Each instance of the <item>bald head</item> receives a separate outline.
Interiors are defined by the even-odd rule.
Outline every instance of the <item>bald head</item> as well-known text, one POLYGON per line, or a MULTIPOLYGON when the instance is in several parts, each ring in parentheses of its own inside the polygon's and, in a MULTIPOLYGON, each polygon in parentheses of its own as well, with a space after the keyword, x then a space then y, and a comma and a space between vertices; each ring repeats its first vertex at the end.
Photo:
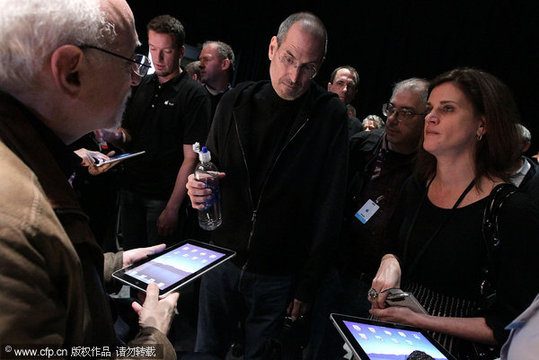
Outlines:
POLYGON ((276 36, 279 47, 285 40, 290 29, 295 25, 300 28, 302 32, 307 33, 318 40, 315 45, 319 47, 320 55, 321 60, 325 57, 327 50, 327 31, 324 24, 318 17, 311 13, 307 12, 298 12, 300 13, 295 13, 286 18, 280 25, 276 36))
POLYGON ((109 39, 111 48, 119 48, 126 45, 125 42, 132 42, 128 46, 134 47, 139 44, 135 28, 134 16, 129 6, 125 0, 100 0, 100 7, 106 18, 112 25, 113 23, 116 35, 109 39))
POLYGON ((41 121, 67 144, 95 129, 117 126, 127 97, 134 80, 131 59, 138 41, 132 12, 125 0, 56 0, 52 1, 30 0, 3 0, 0 16, 0 49, 0 89, 8 93, 32 110, 41 121))
POLYGON ((137 40, 135 31, 133 15, 127 4, 124 0, 57 0, 53 1, 31 0, 3 0, 0 15, 0 49, 0 89, 10 93, 11 90, 19 91, 26 91, 35 87, 36 76, 40 74, 45 64, 49 59, 53 51, 64 45, 91 45, 110 48, 117 48, 122 40, 116 38, 120 35, 124 38, 134 37, 133 47, 137 40))

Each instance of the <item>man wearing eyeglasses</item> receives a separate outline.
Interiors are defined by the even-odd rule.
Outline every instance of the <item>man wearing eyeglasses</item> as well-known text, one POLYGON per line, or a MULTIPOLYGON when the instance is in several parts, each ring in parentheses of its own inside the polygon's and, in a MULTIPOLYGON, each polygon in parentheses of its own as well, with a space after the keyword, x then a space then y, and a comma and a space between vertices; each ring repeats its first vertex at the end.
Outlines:
MULTIPOLYGON (((298 13, 290 16, 281 24, 277 35, 271 38, 268 50, 270 81, 239 84, 224 95, 217 109, 207 143, 213 161, 222 172, 221 185, 223 224, 211 233, 215 244, 235 250, 238 254, 233 260, 204 275, 201 282, 196 350, 213 353, 223 359, 229 347, 238 321, 242 321, 245 344, 244 359, 261 359, 268 339, 277 328, 286 312, 294 322, 305 315, 313 301, 319 280, 331 255, 342 218, 347 154, 347 117, 345 108, 338 98, 312 82, 325 57, 327 33, 321 20, 309 13, 298 13)), ((194 208, 200 209, 211 190, 190 176, 188 191, 194 208)))
POLYGON ((192 173, 198 157, 192 148, 192 143, 205 141, 209 129, 210 111, 210 102, 203 88, 181 69, 180 62, 184 54, 185 32, 180 20, 168 15, 160 15, 151 20, 148 25, 148 43, 155 73, 143 78, 140 85, 135 89, 126 111, 122 127, 113 132, 103 132, 106 140, 112 140, 114 144, 130 152, 147 151, 143 156, 125 161, 121 195, 121 218, 123 241, 122 245, 125 250, 164 242, 171 245, 183 239, 187 215, 185 186, 188 175, 192 173))
MULTIPOLYGON (((332 73, 326 89, 338 95, 340 100, 347 106, 353 101, 358 91, 359 81, 359 75, 356 69, 348 65, 337 67, 332 73)), ((363 129, 360 120, 355 117, 350 115, 348 121, 348 131, 349 137, 353 136, 355 133, 359 132, 363 129)))
MULTIPOLYGON (((3 2, 0 17, 0 154, 0 274, 0 337, 2 344, 2 355, 12 356, 18 345, 47 344, 47 350, 54 346, 72 346, 91 345, 103 352, 108 345, 113 355, 118 341, 114 330, 112 314, 104 286, 105 281, 110 282, 112 272, 163 248, 163 246, 104 255, 91 232, 87 217, 80 207, 68 179, 82 161, 66 146, 95 129, 117 127, 131 86, 138 83, 143 59, 131 56, 138 42, 132 11, 124 0, 53 0, 44 2, 39 0, 8 0, 3 2)), ((138 313, 141 330, 134 342, 140 344, 159 344, 165 358, 175 358, 174 349, 166 337, 178 294, 159 300, 157 287, 153 284, 148 287, 144 305, 133 303, 134 310, 138 313)))
POLYGON ((364 317, 369 317, 370 304, 367 299, 367 294, 382 257, 387 251, 389 246, 385 239, 385 231, 398 201, 400 189, 405 180, 412 172, 414 156, 418 146, 423 129, 428 87, 428 82, 422 79, 412 78, 397 83, 394 87, 390 101, 382 106, 382 112, 386 117, 386 128, 357 133, 350 139, 349 181, 342 240, 343 251, 339 254, 336 267, 325 280, 313 312, 313 321, 308 359, 335 359, 343 354, 342 340, 329 322, 329 313, 335 312, 364 317))

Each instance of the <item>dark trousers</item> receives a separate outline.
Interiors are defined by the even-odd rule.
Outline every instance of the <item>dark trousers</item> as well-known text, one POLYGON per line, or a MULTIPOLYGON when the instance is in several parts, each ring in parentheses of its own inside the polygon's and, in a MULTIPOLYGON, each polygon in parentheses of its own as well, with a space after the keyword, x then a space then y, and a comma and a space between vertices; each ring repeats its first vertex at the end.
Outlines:
POLYGON ((329 360, 342 359, 345 352, 343 349, 344 341, 341 337, 332 323, 329 316, 331 312, 367 318, 370 316, 369 311, 371 306, 367 299, 367 292, 371 286, 371 279, 364 279, 348 278, 343 276, 336 270, 332 270, 325 278, 317 295, 313 308, 310 339, 305 358, 308 360, 329 360))
POLYGON ((202 277, 200 291, 198 326, 195 351, 210 353, 224 358, 233 340, 239 322, 243 320, 243 334, 245 347, 243 360, 263 359, 265 347, 269 339, 275 332, 286 310, 292 285, 292 276, 270 276, 245 272, 232 263, 228 262, 212 270, 202 277))
POLYGON ((157 199, 147 196, 126 190, 121 190, 120 216, 121 230, 123 239, 122 248, 126 250, 165 243, 168 247, 182 240, 183 240, 183 229, 186 218, 186 211, 184 206, 181 207, 178 215, 178 227, 175 233, 171 236, 165 237, 159 235, 157 229, 157 221, 160 215, 166 206, 168 200, 157 199))

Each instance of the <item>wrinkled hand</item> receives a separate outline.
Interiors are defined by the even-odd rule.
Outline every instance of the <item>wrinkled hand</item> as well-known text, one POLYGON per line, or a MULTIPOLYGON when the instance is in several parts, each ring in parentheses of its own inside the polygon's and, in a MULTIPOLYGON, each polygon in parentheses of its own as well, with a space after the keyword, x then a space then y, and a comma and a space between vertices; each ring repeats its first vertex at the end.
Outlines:
MULTIPOLYGON (((206 187, 206 183, 195 178, 194 173, 188 176, 188 180, 186 184, 187 192, 191 201, 191 204, 194 209, 201 210, 205 209, 205 202, 211 199, 212 190, 206 187)), ((219 179, 225 178, 226 174, 222 172, 217 173, 219 179)))
POLYGON ((369 302, 371 302, 372 308, 377 308, 382 309, 386 307, 385 300, 387 296, 387 292, 383 293, 384 290, 400 286, 401 271, 399 263, 395 256, 388 254, 383 257, 376 275, 373 280, 371 288, 377 291, 378 295, 375 299, 368 297, 369 302))
POLYGON ((82 160, 81 166, 88 167, 88 172, 92 175, 98 175, 107 171, 119 162, 111 163, 98 167, 97 168, 96 164, 103 161, 109 160, 109 158, 115 154, 115 151, 112 151, 106 154, 96 151, 92 151, 82 148, 74 151, 82 160))
MULTIPOLYGON (((111 168, 119 164, 122 160, 106 164, 98 167, 97 164, 93 163, 88 167, 88 170, 91 175, 98 175, 107 171, 111 168)), ((107 153, 107 160, 115 154, 115 151, 111 151, 107 153)))
POLYGON ((93 165, 98 162, 105 161, 109 159, 109 156, 97 151, 92 151, 85 148, 81 148, 79 149, 74 151, 82 160, 82 161, 81 165, 87 167, 93 165))
POLYGON ((165 208, 160 215, 157 221, 157 228, 159 236, 168 236, 172 235, 175 231, 178 225, 178 211, 170 211, 165 208))
POLYGON ((132 302, 132 307, 139 317, 139 327, 153 327, 159 330, 166 335, 169 331, 172 320, 174 316, 174 310, 176 307, 179 296, 179 293, 175 292, 171 293, 161 300, 159 298, 159 289, 157 285, 153 283, 150 283, 147 288, 145 301, 142 306, 136 302, 132 302))
POLYGON ((287 308, 287 312, 290 316, 293 322, 294 321, 295 321, 300 317, 304 315, 310 310, 311 306, 309 303, 306 303, 301 301, 297 299, 294 299, 289 305, 287 308))
POLYGON ((130 250, 124 251, 123 256, 122 262, 124 267, 128 266, 138 261, 146 258, 151 255, 161 252, 165 249, 166 245, 164 244, 160 244, 154 246, 142 248, 138 248, 130 250))

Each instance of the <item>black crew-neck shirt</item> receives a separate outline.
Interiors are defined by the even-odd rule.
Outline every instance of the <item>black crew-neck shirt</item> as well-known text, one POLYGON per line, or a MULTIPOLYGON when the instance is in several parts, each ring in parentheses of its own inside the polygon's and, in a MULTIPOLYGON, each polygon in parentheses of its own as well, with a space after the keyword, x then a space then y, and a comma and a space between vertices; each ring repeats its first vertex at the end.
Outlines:
POLYGON ((302 104, 304 96, 291 101, 280 98, 275 91, 270 83, 263 86, 258 93, 254 94, 251 121, 249 148, 247 159, 251 179, 251 183, 253 198, 256 201, 261 191, 265 179, 271 170, 272 165, 288 140, 293 134, 290 133, 294 121, 297 117, 302 104))

